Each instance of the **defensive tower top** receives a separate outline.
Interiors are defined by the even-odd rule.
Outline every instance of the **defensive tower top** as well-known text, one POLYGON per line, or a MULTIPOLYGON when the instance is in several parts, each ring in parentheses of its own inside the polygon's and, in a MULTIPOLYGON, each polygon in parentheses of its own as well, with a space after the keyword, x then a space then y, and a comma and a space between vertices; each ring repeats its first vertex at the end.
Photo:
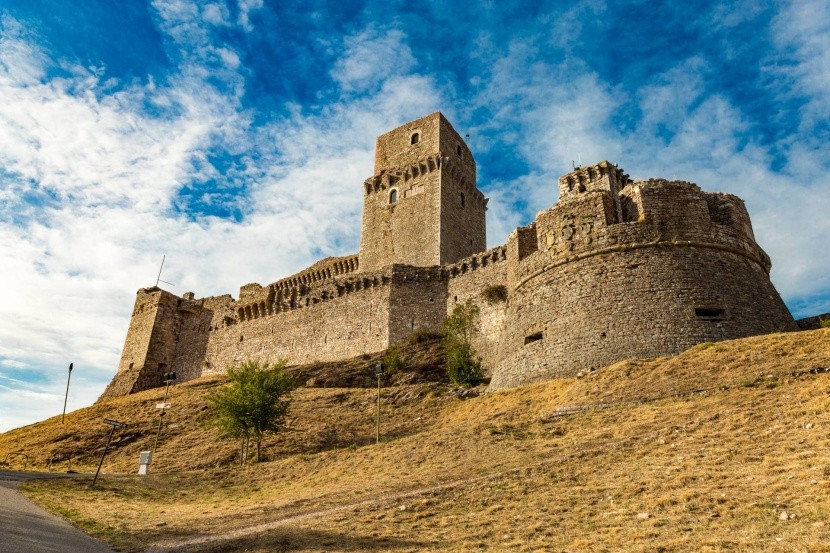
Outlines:
POLYGON ((559 178, 558 182, 560 195, 560 199, 565 199, 577 196, 583 193, 602 190, 609 191, 617 195, 623 187, 631 181, 628 175, 616 165, 605 160, 591 166, 579 167, 559 178))
POLYGON ((403 264, 415 266, 431 266, 452 263, 486 249, 485 215, 487 200, 476 186, 476 164, 466 143, 439 111, 398 127, 378 137, 376 143, 375 174, 364 182, 364 206, 359 265, 362 272, 394 264, 403 264))
POLYGON ((403 125, 378 137, 376 142, 375 175, 402 169, 421 159, 435 156, 448 157, 471 171, 472 180, 475 180, 475 161, 465 142, 440 111, 429 115, 403 125))

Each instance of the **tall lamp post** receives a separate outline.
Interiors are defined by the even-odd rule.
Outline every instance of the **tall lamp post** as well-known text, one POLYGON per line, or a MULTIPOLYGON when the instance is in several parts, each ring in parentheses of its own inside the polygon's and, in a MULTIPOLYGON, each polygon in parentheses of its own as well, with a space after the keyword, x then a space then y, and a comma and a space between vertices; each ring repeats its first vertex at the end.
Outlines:
POLYGON ((71 373, 73 369, 73 363, 70 363, 68 370, 68 375, 64 406, 61 421, 63 425, 64 421, 67 403, 69 386, 71 377, 71 373))
POLYGON ((377 408, 376 431, 376 444, 379 444, 379 438, 380 416, 380 393, 381 377, 384 371, 381 363, 375 364, 375 373, 377 377, 377 408))
POLYGON ((162 426, 163 417, 167 405, 166 401, 168 396, 169 386, 176 378, 176 371, 164 373, 164 381, 166 385, 165 390, 164 399, 160 406, 161 411, 158 426, 157 432, 151 452, 154 453, 159 439, 162 426))

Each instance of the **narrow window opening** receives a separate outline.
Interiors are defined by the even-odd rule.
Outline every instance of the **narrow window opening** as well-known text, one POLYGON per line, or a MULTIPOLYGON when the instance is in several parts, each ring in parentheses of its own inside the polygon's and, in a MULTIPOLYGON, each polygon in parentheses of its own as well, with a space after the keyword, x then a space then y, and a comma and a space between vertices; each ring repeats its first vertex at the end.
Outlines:
POLYGON ((417 144, 419 141, 419 133, 415 132, 417 133, 413 133, 411 137, 411 145, 417 144))
POLYGON ((525 345, 542 340, 543 338, 543 333, 544 332, 540 331, 525 337, 524 342, 525 345))
POLYGON ((465 195, 462 191, 460 194, 460 204, 462 208, 465 207, 465 195))
POLYGON ((390 204, 394 204, 397 202, 398 196, 398 191, 394 189, 390 192, 389 201, 390 204))
POLYGON ((457 145, 456 151, 458 156, 461 157, 462 155, 462 149, 460 145, 457 145))
POLYGON ((243 337, 244 336, 240 335, 239 340, 239 342, 243 342, 243 337))
POLYGON ((724 308, 716 307, 696 307, 694 311, 695 311, 695 316, 701 319, 712 320, 722 320, 726 318, 726 311, 724 308))
POLYGON ((134 363, 131 362, 129 365, 128 369, 133 369, 134 363))

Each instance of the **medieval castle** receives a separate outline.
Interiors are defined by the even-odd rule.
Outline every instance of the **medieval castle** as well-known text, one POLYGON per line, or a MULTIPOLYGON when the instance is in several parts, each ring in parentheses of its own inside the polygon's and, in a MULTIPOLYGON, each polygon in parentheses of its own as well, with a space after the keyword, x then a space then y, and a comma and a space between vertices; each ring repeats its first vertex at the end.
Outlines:
POLYGON ((267 285, 245 284, 236 300, 229 295, 196 299, 191 292, 180 297, 155 287, 139 289, 117 373, 102 397, 113 397, 161 385, 164 372, 176 370, 181 381, 226 370, 229 365, 251 358, 273 361, 286 357, 291 364, 336 360, 383 349, 419 330, 435 331, 456 304, 471 299, 481 308, 480 330, 474 344, 495 389, 577 374, 581 370, 601 367, 623 359, 674 354, 696 344, 798 328, 769 278, 770 259, 756 243, 744 202, 733 195, 703 192, 694 183, 657 179, 632 182, 620 168, 605 161, 573 171, 559 179, 559 200, 531 223, 512 232, 506 244, 487 250, 485 236, 486 199, 476 185, 476 164, 466 144, 441 113, 434 113, 388 132, 377 139, 374 175, 363 183, 364 203, 360 252, 354 255, 325 259, 296 274, 267 285))

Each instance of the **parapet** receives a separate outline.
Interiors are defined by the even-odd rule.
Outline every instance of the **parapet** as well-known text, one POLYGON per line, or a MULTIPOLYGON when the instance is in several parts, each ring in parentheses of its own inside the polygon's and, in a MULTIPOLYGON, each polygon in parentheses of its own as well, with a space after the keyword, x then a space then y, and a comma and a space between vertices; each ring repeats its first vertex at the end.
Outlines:
POLYGON ((594 165, 576 168, 575 170, 560 177, 558 181, 559 186, 560 200, 565 200, 587 192, 602 190, 617 194, 631 181, 626 173, 616 165, 604 160, 594 165))

